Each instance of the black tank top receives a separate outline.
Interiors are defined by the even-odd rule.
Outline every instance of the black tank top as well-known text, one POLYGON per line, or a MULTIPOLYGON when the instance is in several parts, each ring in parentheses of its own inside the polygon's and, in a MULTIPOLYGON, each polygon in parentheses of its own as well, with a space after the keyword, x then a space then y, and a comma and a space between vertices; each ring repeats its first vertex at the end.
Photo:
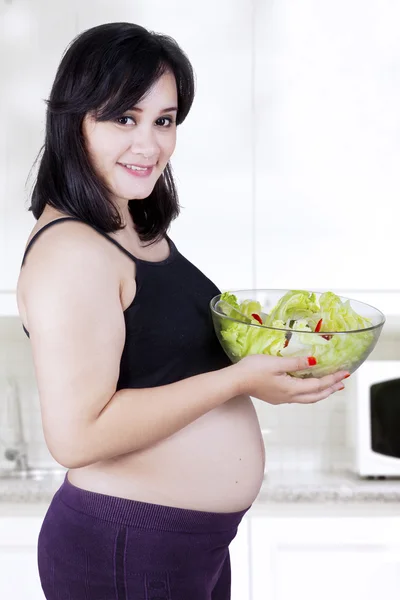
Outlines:
MULTIPOLYGON (((136 258, 115 240, 99 229, 90 225, 132 259, 136 266, 136 280, 137 290, 134 300, 124 312, 126 331, 126 339, 121 358, 117 389, 154 387, 171 383, 198 374, 223 368, 231 364, 219 343, 214 330, 209 305, 211 298, 221 292, 216 285, 179 252, 172 240, 166 235, 170 250, 168 258, 159 262, 151 262, 136 258)), ((74 217, 63 217, 48 223, 36 233, 26 248, 21 266, 23 266, 27 253, 40 234, 49 227, 66 220, 84 221, 74 217)), ((29 333, 23 325, 24 330, 29 338, 29 333)))

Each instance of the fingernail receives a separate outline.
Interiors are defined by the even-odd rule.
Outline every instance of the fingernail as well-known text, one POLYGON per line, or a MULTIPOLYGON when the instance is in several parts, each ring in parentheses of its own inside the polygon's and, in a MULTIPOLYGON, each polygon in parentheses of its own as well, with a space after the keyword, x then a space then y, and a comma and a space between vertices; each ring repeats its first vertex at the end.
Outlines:
POLYGON ((317 363, 317 361, 315 357, 308 357, 308 364, 311 366, 315 366, 317 363))
POLYGON ((339 387, 339 390, 337 391, 340 391, 346 388, 345 387, 343 384, 339 387))
POLYGON ((343 379, 345 379, 349 377, 350 377, 351 374, 349 373, 346 375, 345 375, 343 379))

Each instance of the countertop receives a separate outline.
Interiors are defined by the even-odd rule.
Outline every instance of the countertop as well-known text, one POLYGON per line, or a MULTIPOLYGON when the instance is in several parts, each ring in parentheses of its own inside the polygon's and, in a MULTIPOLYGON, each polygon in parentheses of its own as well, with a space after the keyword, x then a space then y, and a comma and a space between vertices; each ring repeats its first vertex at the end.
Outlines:
POLYGON ((320 503, 331 502, 347 503, 372 502, 400 502, 400 478, 394 479, 363 479, 349 471, 325 472, 275 471, 266 474, 263 484, 256 502, 316 502, 320 503))
MULTIPOLYGON (((363 480, 352 473, 347 471, 331 472, 309 472, 273 471, 266 474, 259 494, 254 504, 255 507, 272 503, 304 503, 313 504, 334 503, 338 504, 367 503, 400 503, 400 479, 372 480, 363 480)), ((48 505, 55 492, 62 483, 64 473, 58 473, 41 481, 0 479, 0 506, 24 504, 37 505, 48 505)))

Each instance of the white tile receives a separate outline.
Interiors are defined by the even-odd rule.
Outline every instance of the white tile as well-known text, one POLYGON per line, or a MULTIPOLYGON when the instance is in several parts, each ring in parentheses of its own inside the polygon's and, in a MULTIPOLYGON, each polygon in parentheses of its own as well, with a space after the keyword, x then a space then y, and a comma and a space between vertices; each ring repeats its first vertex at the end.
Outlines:
POLYGON ((286 446, 281 449, 281 464, 283 470, 296 470, 298 466, 298 458, 299 460, 297 449, 296 447, 286 446))
POLYGON ((298 450, 298 455, 299 459, 298 468, 301 471, 314 471, 318 469, 320 460, 318 458, 318 454, 322 450, 315 448, 314 450, 307 447, 305 447, 298 450))
POLYGON ((277 446, 266 447, 266 472, 280 472, 282 469, 279 452, 279 447, 277 446))

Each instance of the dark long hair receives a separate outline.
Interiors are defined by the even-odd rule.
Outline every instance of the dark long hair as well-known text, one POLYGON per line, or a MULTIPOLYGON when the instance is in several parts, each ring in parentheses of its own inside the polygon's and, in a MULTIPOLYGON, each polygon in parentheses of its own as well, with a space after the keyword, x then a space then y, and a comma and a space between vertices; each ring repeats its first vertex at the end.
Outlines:
MULTIPOLYGON (((105 24, 88 29, 76 37, 67 48, 59 65, 47 103, 45 140, 34 165, 44 148, 31 198, 31 205, 29 209, 37 220, 47 204, 66 214, 77 217, 107 233, 124 227, 117 207, 111 202, 109 188, 96 174, 89 160, 82 131, 82 122, 87 112, 94 112, 98 121, 104 121, 116 118, 138 103, 163 73, 170 70, 175 76, 178 98, 177 125, 182 124, 190 109, 194 98, 194 74, 190 62, 175 40, 168 36, 151 32, 136 24, 120 22, 105 24)), ((128 206, 141 241, 156 241, 164 236, 173 220, 179 215, 180 206, 170 164, 168 164, 148 197, 142 200, 130 200, 128 206)))

